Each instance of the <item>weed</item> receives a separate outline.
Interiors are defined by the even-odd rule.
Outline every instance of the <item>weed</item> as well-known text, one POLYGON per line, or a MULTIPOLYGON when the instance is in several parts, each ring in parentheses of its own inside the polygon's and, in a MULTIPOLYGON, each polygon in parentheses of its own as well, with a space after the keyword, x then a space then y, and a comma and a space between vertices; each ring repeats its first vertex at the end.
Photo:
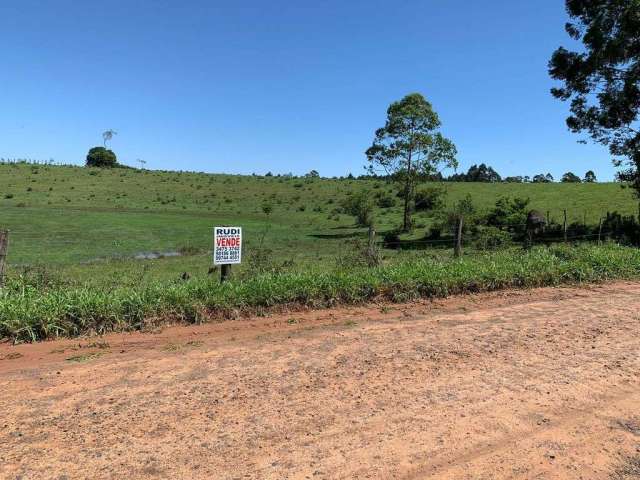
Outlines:
POLYGON ((612 279, 640 279, 640 250, 613 245, 570 247, 536 247, 529 251, 514 250, 464 257, 455 261, 436 261, 428 257, 408 257, 405 262, 373 268, 358 267, 325 271, 311 270, 304 272, 270 273, 220 284, 214 277, 193 278, 188 282, 157 281, 145 285, 98 289, 87 286, 54 285, 44 289, 17 283, 12 278, 0 293, 0 338, 10 338, 16 341, 33 341, 45 338, 122 330, 136 330, 144 328, 149 319, 189 322, 200 322, 204 313, 222 316, 231 311, 249 312, 285 304, 311 306, 328 306, 338 304, 354 304, 374 299, 404 301, 421 297, 444 297, 452 294, 597 281, 612 279))
POLYGON ((102 352, 94 352, 92 353, 76 355, 71 357, 66 358, 67 361, 72 362, 80 363, 88 361, 99 358, 100 357, 105 353, 102 352))

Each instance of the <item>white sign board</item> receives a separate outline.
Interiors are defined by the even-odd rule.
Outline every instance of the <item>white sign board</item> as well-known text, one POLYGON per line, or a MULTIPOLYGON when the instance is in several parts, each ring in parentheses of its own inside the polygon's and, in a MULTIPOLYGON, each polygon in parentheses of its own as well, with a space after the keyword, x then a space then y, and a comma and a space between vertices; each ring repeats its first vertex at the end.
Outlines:
POLYGON ((233 264, 241 264, 242 240, 242 227, 214 227, 214 265, 233 264))

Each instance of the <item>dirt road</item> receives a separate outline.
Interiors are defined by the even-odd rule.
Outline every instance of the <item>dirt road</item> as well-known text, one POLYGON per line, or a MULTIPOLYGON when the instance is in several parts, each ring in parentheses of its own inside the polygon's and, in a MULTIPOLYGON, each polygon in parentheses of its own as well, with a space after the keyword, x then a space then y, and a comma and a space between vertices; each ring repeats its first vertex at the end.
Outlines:
POLYGON ((464 297, 429 303, 299 313, 192 327, 173 327, 158 333, 112 335, 108 337, 17 346, 0 345, 0 478, 15 479, 452 479, 640 479, 640 284, 619 283, 587 288, 548 289, 464 297))

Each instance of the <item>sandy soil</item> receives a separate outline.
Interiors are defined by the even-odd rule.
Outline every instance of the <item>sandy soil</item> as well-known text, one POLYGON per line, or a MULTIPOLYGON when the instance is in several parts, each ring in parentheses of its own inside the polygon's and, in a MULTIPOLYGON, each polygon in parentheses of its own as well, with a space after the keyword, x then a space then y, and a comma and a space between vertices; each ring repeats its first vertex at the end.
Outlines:
POLYGON ((428 479, 640 479, 640 284, 619 283, 585 288, 546 289, 462 297, 435 302, 299 313, 190 327, 171 327, 159 333, 114 334, 105 337, 49 342, 32 345, 0 345, 0 478, 17 479, 428 479))

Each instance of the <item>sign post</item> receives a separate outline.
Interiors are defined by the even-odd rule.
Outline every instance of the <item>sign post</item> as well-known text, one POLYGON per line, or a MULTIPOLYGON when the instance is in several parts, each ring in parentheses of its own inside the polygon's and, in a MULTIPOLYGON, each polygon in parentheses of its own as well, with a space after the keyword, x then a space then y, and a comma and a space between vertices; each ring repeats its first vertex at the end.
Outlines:
POLYGON ((242 227, 214 227, 214 247, 213 254, 214 265, 221 265, 221 283, 226 281, 230 275, 231 265, 241 263, 242 247, 242 227))

